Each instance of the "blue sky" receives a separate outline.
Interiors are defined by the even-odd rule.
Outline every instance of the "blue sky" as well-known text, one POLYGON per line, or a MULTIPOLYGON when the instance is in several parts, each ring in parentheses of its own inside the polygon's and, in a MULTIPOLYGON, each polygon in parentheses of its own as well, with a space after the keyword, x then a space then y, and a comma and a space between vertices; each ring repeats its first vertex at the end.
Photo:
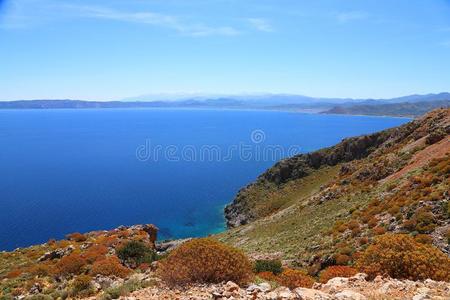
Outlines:
POLYGON ((209 94, 284 93, 326 97, 385 98, 415 93, 450 91, 450 1, 438 0, 310 0, 110 0, 106 1, 62 0, 0 0, 0 100, 68 98, 76 99, 113 100, 146 94, 204 93, 209 94))

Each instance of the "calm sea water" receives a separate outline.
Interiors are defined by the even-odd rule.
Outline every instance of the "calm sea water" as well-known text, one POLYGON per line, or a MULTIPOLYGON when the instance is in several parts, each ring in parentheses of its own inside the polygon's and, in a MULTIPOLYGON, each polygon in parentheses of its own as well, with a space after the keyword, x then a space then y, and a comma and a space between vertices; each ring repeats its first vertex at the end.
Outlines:
POLYGON ((142 223, 155 223, 160 229, 160 238, 177 238, 210 234, 224 229, 223 206, 232 200, 236 192, 291 150, 306 152, 337 143, 345 137, 368 133, 399 125, 408 120, 397 118, 323 115, 259 111, 167 110, 137 110, 26 110, 0 111, 0 249, 10 249, 44 242, 51 238, 62 238, 65 234, 77 231, 81 232, 142 223), (265 152, 270 145, 284 151, 257 157, 258 152, 265 152))

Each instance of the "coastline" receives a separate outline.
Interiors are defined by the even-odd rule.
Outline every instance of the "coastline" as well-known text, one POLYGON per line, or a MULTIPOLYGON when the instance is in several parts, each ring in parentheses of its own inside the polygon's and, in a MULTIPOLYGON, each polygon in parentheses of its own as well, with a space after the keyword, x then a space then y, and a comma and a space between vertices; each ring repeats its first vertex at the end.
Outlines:
POLYGON ((374 114, 366 114, 328 113, 326 112, 328 108, 324 109, 305 109, 273 108, 267 107, 267 108, 237 107, 222 107, 218 108, 212 107, 172 107, 169 106, 165 107, 85 107, 63 108, 4 108, 0 107, 0 112, 5 111, 72 111, 79 110, 84 111, 119 110, 161 110, 166 111, 175 110, 198 111, 241 111, 278 112, 292 113, 311 114, 325 115, 346 116, 373 117, 387 117, 392 118, 407 119, 411 120, 420 117, 416 115, 394 115, 384 114, 380 115, 374 114))

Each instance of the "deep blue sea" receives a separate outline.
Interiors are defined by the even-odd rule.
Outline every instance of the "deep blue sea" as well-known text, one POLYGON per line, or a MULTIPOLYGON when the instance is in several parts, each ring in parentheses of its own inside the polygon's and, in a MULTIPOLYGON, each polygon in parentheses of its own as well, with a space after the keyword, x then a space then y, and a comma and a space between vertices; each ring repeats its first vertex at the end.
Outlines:
POLYGON ((160 227, 160 239, 204 235, 224 230, 223 206, 232 200, 238 190, 253 180, 277 160, 295 152, 306 152, 335 144, 345 137, 369 133, 406 123, 408 119, 381 117, 344 116, 262 111, 123 109, 81 110, 0 110, 0 251, 45 242, 51 238, 62 238, 68 233, 114 228, 120 225, 153 223, 160 227))

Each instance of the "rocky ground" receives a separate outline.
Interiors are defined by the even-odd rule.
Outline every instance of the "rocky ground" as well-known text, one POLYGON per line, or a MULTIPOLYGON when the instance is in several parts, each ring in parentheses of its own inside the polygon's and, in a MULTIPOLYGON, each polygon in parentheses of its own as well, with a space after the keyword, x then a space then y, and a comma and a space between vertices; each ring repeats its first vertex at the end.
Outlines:
POLYGON ((183 289, 175 289, 159 285, 136 291, 129 296, 120 298, 124 300, 136 300, 171 299, 187 300, 196 299, 214 299, 218 300, 235 299, 246 299, 289 300, 293 299, 304 300, 348 300, 409 299, 417 300, 434 299, 438 300, 450 299, 450 283, 427 280, 423 282, 378 277, 371 281, 367 281, 365 274, 360 273, 350 278, 337 277, 330 280, 325 284, 316 283, 312 289, 304 288, 291 289, 284 287, 273 287, 269 284, 265 282, 251 285, 245 288, 240 287, 236 284, 232 282, 216 285, 198 285, 183 289))

